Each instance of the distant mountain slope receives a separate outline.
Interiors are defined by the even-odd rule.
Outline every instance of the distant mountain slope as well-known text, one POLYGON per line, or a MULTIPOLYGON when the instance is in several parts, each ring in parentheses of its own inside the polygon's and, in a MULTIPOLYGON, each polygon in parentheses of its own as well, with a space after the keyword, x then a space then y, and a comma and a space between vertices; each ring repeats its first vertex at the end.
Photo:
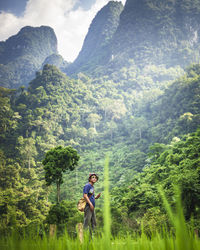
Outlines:
POLYGON ((148 112, 146 114, 147 119, 151 120, 152 126, 151 134, 152 136, 151 140, 154 141, 168 143, 174 136, 178 136, 189 133, 194 132, 198 127, 199 129, 200 119, 200 64, 195 64, 188 68, 186 74, 182 77, 176 80, 164 93, 160 98, 149 106, 148 112))
POLYGON ((75 73, 82 71, 94 75, 100 74, 103 75, 109 75, 120 70, 121 68, 126 67, 131 63, 133 67, 143 68, 148 65, 163 65, 167 68, 171 67, 180 66, 184 68, 189 64, 198 62, 200 57, 200 47, 199 43, 200 31, 200 1, 186 0, 167 0, 163 1, 155 0, 127 0, 123 10, 119 3, 111 2, 98 13, 92 23, 86 38, 82 49, 78 57, 72 65, 70 65, 68 72, 75 73), (116 21, 112 32, 106 41, 106 37, 101 35, 108 23, 104 17, 105 23, 101 21, 103 13, 112 7, 118 8, 118 12, 116 11, 115 19, 120 18, 119 22, 116 21), (106 47, 101 45, 106 43, 106 47))
POLYGON ((35 75, 35 72, 40 69, 44 60, 50 55, 57 52, 57 39, 55 34, 52 28, 46 26, 36 27, 37 28, 27 26, 21 29, 18 34, 11 37, 4 42, 0 42, 0 85, 5 87, 12 88, 16 88, 22 85, 27 85, 30 80, 32 80, 35 75))
POLYGON ((88 33, 86 37, 82 48, 77 58, 72 65, 68 66, 67 73, 74 73, 78 71, 87 71, 87 69, 95 68, 97 64, 98 65, 103 65, 109 60, 110 56, 109 45, 112 38, 118 26, 119 22, 119 18, 122 11, 123 10, 123 6, 121 2, 111 1, 99 11, 93 20, 90 26, 88 33))
POLYGON ((64 70, 68 65, 69 67, 70 62, 69 64, 68 62, 64 60, 62 56, 58 54, 53 54, 49 56, 48 56, 44 61, 42 65, 42 69, 44 65, 48 64, 53 65, 60 69, 61 71, 65 71, 64 70))
POLYGON ((120 22, 111 44, 114 57, 119 57, 124 60, 130 58, 134 59, 137 64, 165 64, 169 66, 180 65, 185 66, 195 61, 199 56, 200 46, 199 48, 200 22, 200 1, 186 0, 181 1, 177 0, 173 1, 169 0, 162 1, 152 0, 127 0, 123 11, 120 17, 120 22))

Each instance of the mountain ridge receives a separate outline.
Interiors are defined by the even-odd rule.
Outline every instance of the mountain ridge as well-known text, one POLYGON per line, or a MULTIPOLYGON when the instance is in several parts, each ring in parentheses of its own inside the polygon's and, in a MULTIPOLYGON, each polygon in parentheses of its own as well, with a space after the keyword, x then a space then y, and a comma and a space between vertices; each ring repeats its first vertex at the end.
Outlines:
POLYGON ((35 72, 41 68, 42 64, 47 57, 52 54, 57 53, 57 39, 54 30, 50 27, 46 26, 34 27, 28 26, 24 26, 17 34, 10 37, 4 42, 0 42, 0 82, 1 86, 12 88, 17 88, 22 85, 27 86, 28 82, 34 78, 35 72))

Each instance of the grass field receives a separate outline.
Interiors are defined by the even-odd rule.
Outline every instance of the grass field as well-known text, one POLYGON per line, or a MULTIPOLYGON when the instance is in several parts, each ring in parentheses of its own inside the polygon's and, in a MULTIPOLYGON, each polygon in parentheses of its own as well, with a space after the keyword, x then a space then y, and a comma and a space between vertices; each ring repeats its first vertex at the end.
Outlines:
POLYGON ((148 237, 143 233, 140 235, 128 235, 124 237, 120 237, 114 238, 111 236, 110 229, 111 222, 109 196, 108 159, 107 159, 105 164, 104 181, 104 229, 101 236, 93 236, 92 239, 89 235, 85 235, 82 243, 79 238, 70 238, 66 233, 59 237, 51 237, 44 235, 42 238, 38 235, 34 235, 30 237, 25 236, 21 237, 16 233, 6 238, 0 238, 0 249, 3 250, 80 250, 104 250, 108 249, 123 250, 190 250, 200 250, 200 239, 192 232, 187 229, 185 220, 183 215, 180 198, 180 193, 177 189, 177 205, 176 209, 178 212, 174 214, 164 195, 162 188, 158 188, 163 201, 163 203, 168 214, 175 229, 174 233, 163 231, 162 235, 158 233, 148 237))

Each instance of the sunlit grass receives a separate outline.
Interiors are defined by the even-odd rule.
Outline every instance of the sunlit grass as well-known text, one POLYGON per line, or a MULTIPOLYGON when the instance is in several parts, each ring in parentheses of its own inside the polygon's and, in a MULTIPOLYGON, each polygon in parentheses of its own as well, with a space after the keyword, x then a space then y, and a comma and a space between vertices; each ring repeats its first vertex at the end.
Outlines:
POLYGON ((74 250, 82 249, 86 249, 91 250, 96 249, 100 250, 109 249, 124 249, 147 250, 149 249, 154 250, 158 250, 162 249, 167 250, 175 250, 179 249, 184 250, 195 250, 200 249, 200 240, 192 236, 188 236, 185 240, 181 237, 174 237, 166 235, 162 237, 158 234, 150 239, 143 235, 139 237, 135 238, 129 236, 122 238, 117 238, 107 241, 107 237, 95 237, 91 240, 89 237, 88 239, 84 238, 84 242, 81 244, 78 238, 72 239, 66 235, 61 236, 63 237, 48 238, 48 237, 41 239, 42 238, 34 239, 25 239, 7 238, 5 241, 1 240, 0 249, 7 250, 50 250, 48 249, 55 250, 68 250, 76 249, 74 250), (186 246, 182 243, 187 241, 186 246))
POLYGON ((164 192, 159 186, 158 190, 162 198, 164 206, 175 229, 175 232, 167 232, 164 228, 162 233, 154 233, 150 238, 142 231, 141 235, 129 235, 122 237, 113 238, 110 231, 111 223, 110 207, 109 188, 109 162, 107 157, 105 164, 104 173, 104 229, 101 236, 95 236, 91 239, 90 235, 85 235, 82 243, 78 238, 72 238, 66 233, 59 237, 50 237, 47 235, 40 236, 24 237, 14 234, 6 238, 0 238, 0 249, 5 250, 80 250, 103 250, 107 249, 116 250, 163 250, 200 250, 200 240, 195 236, 193 232, 188 231, 184 217, 180 198, 181 196, 179 191, 176 191, 176 213, 173 212, 164 194, 164 192))

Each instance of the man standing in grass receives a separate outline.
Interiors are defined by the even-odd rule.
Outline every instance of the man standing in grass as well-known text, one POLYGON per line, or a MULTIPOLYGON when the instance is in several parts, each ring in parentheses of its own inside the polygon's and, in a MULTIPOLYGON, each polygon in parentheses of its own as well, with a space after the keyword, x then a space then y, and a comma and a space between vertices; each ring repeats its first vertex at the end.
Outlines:
POLYGON ((83 195, 86 201, 86 206, 84 210, 84 229, 88 229, 89 228, 91 222, 92 231, 93 229, 93 232, 96 226, 96 218, 94 208, 95 210, 95 199, 97 199, 99 198, 101 194, 100 193, 96 196, 95 197, 94 190, 94 185, 98 180, 98 175, 94 173, 90 173, 92 174, 89 174, 88 183, 84 186, 83 191, 83 195))

